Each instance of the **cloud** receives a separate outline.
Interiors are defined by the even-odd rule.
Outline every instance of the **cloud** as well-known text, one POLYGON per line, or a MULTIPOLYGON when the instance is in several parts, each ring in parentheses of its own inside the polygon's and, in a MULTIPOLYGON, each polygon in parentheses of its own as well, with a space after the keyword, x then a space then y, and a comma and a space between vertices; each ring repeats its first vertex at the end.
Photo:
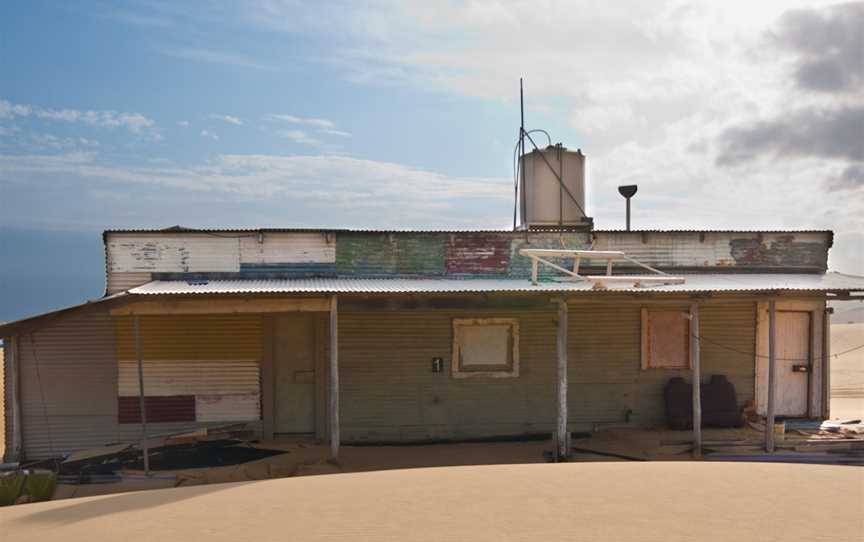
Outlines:
POLYGON ((208 118, 221 121, 229 124, 238 125, 243 125, 243 121, 239 118, 235 116, 214 114, 210 114, 208 118))
MULTIPOLYGON (((287 114, 269 114, 264 119, 273 122, 291 124, 310 127, 320 134, 345 138, 352 137, 352 133, 336 128, 336 123, 327 119, 307 117, 303 117, 287 114)), ((278 130, 276 133, 300 143, 316 145, 322 143, 318 140, 310 137, 301 130, 278 130)))
POLYGON ((219 137, 218 135, 207 130, 201 130, 200 135, 202 137, 211 139, 215 141, 219 141, 219 137))
POLYGON ((857 105, 827 109, 815 109, 811 108, 788 112, 772 119, 727 129, 720 138, 722 150, 717 159, 718 165, 727 166, 753 160, 764 155, 794 157, 818 157, 835 158, 856 161, 864 161, 864 105, 857 105))
POLYGON ((259 70, 271 71, 277 68, 273 66, 259 61, 252 57, 240 53, 196 48, 177 47, 175 48, 159 48, 158 52, 163 55, 184 60, 214 64, 218 64, 248 68, 259 70))
POLYGON ((280 136, 288 139, 296 143, 315 146, 321 145, 321 141, 310 136, 305 132, 301 130, 278 130, 276 133, 280 136))
POLYGON ((848 166, 836 177, 832 179, 829 184, 830 189, 835 190, 854 190, 864 188, 864 162, 859 162, 848 166))
POLYGON ((333 202, 334 208, 363 203, 368 206, 383 208, 397 202, 410 206, 447 206, 464 198, 486 198, 507 202, 511 196, 509 179, 451 176, 394 163, 339 156, 311 155, 291 156, 254 154, 248 155, 229 154, 187 167, 123 167, 103 164, 96 154, 76 152, 58 155, 0 155, 0 179, 11 178, 22 172, 52 174, 42 179, 46 182, 56 182, 56 173, 62 172, 85 179, 98 180, 111 183, 162 186, 196 192, 218 192, 262 199, 278 196, 321 203, 333 202))
POLYGON ((295 124, 311 126, 322 129, 335 129, 335 122, 325 119, 315 118, 307 118, 286 114, 271 114, 265 118, 272 121, 280 121, 295 124))
POLYGON ((177 126, 183 127, 187 127, 190 126, 190 122, 185 120, 181 120, 176 122, 177 126))
POLYGON ((9 119, 17 117, 30 117, 55 122, 77 123, 106 128, 124 128, 136 135, 148 135, 157 137, 156 122, 140 113, 134 112, 119 112, 111 110, 94 110, 58 109, 44 108, 27 104, 16 104, 0 98, 0 118, 9 119))
POLYGON ((820 92, 859 91, 864 84, 864 1, 837 5, 821 9, 803 9, 789 11, 780 18, 776 32, 776 39, 779 46, 796 54, 795 80, 800 87, 807 90, 820 92))
POLYGON ((328 135, 330 135, 341 137, 352 137, 351 133, 345 131, 333 129, 322 129, 318 131, 328 135))

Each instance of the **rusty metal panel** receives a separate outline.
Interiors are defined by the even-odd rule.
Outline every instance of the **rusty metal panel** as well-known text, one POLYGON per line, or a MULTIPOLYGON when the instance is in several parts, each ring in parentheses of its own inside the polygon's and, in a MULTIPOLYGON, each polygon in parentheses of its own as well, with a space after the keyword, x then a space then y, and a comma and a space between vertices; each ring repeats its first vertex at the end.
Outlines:
POLYGON ((501 234, 450 234, 445 247, 445 270, 448 275, 466 275, 475 276, 498 275, 506 274, 509 264, 511 235, 501 234))
POLYGON ((799 271, 824 271, 827 267, 827 257, 831 242, 831 232, 711 232, 670 231, 666 232, 594 232, 594 250, 620 250, 643 263, 657 267, 712 268, 789 269, 799 271))
POLYGON ((180 233, 144 234, 121 234, 117 233, 106 236, 106 249, 108 273, 125 272, 164 272, 168 273, 211 272, 238 272, 240 268, 240 238, 203 234, 180 233))
POLYGON ((128 290, 147 283, 152 280, 152 274, 144 272, 109 272, 107 278, 106 293, 109 295, 128 290))
MULTIPOLYGON (((178 395, 176 396, 163 396, 153 397, 145 396, 145 405, 148 423, 171 422, 194 422, 196 418, 196 398, 192 395, 178 395)), ((142 421, 139 397, 126 397, 120 396, 118 400, 118 424, 138 424, 142 421)))

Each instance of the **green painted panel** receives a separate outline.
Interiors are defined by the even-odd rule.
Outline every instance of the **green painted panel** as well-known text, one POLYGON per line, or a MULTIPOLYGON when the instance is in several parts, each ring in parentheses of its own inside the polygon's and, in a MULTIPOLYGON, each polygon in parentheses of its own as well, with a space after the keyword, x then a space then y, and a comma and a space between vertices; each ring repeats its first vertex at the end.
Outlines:
POLYGON ((445 234, 398 234, 345 233, 337 236, 336 264, 338 274, 343 275, 373 276, 392 275, 440 275, 444 273, 444 260, 445 234))
MULTIPOLYGON (((541 433, 553 430, 556 414, 556 313, 551 310, 436 310, 352 311, 340 313, 340 368, 342 388, 342 428, 345 441, 411 441, 541 433), (520 374, 518 378, 454 380, 449 375, 453 317, 517 317, 520 323, 520 374), (445 372, 431 373, 432 357, 445 358, 445 372)), ((675 375, 691 380, 690 370, 642 370, 640 366, 640 305, 571 304, 568 351, 570 371, 569 404, 571 430, 583 430, 595 423, 624 423, 629 410, 632 426, 658 426, 664 424, 663 385, 675 375)), ((706 306, 701 310, 703 336, 745 354, 706 345, 703 349, 703 382, 713 374, 724 374, 735 384, 740 405, 753 398, 754 367, 751 353, 755 339, 755 312, 752 302, 733 305, 706 306)))
MULTIPOLYGON (((515 236, 511 243, 511 251, 508 272, 508 278, 531 278, 531 259, 522 255, 518 252, 524 248, 546 249, 588 249, 590 245, 590 235, 585 233, 530 233, 526 241, 524 234, 515 236)), ((561 277, 561 273, 542 264, 539 269, 540 280, 545 280, 555 277, 561 277)), ((573 260, 553 258, 552 262, 567 268, 572 266, 573 260)))

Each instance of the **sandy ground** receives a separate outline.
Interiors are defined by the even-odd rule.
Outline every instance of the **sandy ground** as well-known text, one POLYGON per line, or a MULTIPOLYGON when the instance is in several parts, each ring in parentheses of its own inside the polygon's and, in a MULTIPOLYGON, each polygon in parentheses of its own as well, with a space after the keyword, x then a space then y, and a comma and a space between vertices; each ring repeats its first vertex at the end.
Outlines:
POLYGON ((860 540, 864 532, 864 469, 832 466, 674 462, 643 463, 583 463, 430 468, 305 477, 160 490, 33 504, 0 509, 0 539, 77 542, 107 540, 218 541, 323 540, 429 541, 604 540, 724 541, 733 540, 860 540))
MULTIPOLYGON (((859 350, 831 359, 831 397, 830 414, 833 419, 848 419, 853 418, 864 419, 864 348, 859 350)), ((831 353, 838 353, 864 343, 864 323, 854 323, 850 324, 831 324, 831 353)))

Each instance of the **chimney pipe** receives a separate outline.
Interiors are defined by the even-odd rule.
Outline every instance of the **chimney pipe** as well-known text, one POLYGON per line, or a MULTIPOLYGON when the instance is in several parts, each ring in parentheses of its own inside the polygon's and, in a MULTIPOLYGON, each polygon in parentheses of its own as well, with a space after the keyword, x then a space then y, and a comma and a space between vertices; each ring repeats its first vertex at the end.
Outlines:
POLYGON ((631 198, 635 195, 638 189, 638 185, 623 185, 618 187, 619 192, 626 200, 626 231, 630 232, 631 228, 631 206, 630 202, 631 198))

